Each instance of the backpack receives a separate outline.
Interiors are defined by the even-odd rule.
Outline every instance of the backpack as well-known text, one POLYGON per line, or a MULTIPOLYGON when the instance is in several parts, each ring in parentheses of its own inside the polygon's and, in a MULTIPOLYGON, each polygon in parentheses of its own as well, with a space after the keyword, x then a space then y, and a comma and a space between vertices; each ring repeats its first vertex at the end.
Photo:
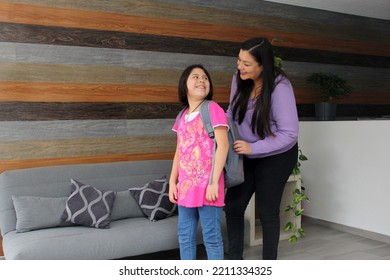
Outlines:
MULTIPOLYGON (((244 182, 243 156, 236 153, 233 148, 234 141, 239 139, 239 135, 234 121, 228 118, 228 123, 229 127, 228 134, 229 146, 228 153, 224 169, 224 176, 225 188, 228 188, 236 186, 244 182)), ((210 111, 209 110, 209 104, 213 101, 209 100, 204 100, 201 106, 200 111, 200 116, 204 127, 207 133, 212 140, 214 144, 212 158, 212 166, 211 175, 214 169, 215 153, 217 146, 215 138, 214 129, 211 123, 210 111)), ((179 113, 176 119, 176 123, 180 120, 183 113, 186 108, 183 108, 179 113)), ((212 179, 212 176, 210 176, 210 183, 212 179)))

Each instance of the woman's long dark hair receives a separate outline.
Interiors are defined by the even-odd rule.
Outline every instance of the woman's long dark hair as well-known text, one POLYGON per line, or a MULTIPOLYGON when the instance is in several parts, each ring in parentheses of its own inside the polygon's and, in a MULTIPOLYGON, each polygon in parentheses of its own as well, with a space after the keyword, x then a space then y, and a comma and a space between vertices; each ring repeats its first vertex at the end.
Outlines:
MULTIPOLYGON (((273 135, 270 126, 271 96, 276 85, 275 82, 275 78, 279 75, 285 76, 284 72, 274 64, 274 53, 273 48, 268 39, 261 37, 258 37, 247 40, 242 44, 241 49, 249 52, 259 64, 263 66, 262 78, 263 84, 260 95, 257 98, 251 123, 252 132, 258 134, 261 139, 263 139, 268 135, 273 135)), ((250 95, 254 87, 254 81, 250 79, 246 80, 241 79, 238 71, 236 76, 237 82, 237 89, 234 97, 232 101, 233 106, 232 111, 234 117, 240 125, 243 122, 248 106, 250 95)))

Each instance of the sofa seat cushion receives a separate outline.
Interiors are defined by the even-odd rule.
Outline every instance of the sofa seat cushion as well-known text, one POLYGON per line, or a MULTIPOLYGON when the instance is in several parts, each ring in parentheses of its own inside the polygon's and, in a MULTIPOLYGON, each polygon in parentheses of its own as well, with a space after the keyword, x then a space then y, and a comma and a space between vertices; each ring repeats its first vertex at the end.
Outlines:
MULTIPOLYGON (((47 260, 57 260, 55 259, 73 260, 115 259, 167 250, 175 249, 179 247, 177 235, 177 215, 163 220, 155 222, 149 221, 146 217, 119 220, 111 222, 110 229, 103 230, 89 227, 80 226, 51 228, 20 233, 13 231, 6 234, 3 239, 3 245, 4 255, 6 259, 21 259, 30 260, 34 259, 47 260)), ((200 230, 198 236, 201 238, 200 230)))

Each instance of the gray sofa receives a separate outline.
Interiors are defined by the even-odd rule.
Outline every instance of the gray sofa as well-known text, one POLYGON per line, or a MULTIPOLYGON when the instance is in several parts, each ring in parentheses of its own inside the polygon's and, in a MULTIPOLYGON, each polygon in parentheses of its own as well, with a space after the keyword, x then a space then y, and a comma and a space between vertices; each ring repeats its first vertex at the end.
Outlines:
MULTIPOLYGON (((0 176, 0 227, 3 240, 3 248, 5 259, 67 259, 116 259, 178 248, 177 227, 177 216, 175 215, 156 221, 150 221, 143 213, 138 204, 127 190, 131 187, 141 186, 165 175, 169 176, 172 162, 168 160, 150 160, 143 161, 72 165, 32 168, 3 172, 0 176), (108 229, 102 229, 79 225, 61 224, 49 225, 58 219, 58 206, 61 202, 63 206, 70 193, 70 179, 74 179, 93 186, 102 190, 111 190, 117 193, 111 213, 111 221, 108 229), (24 214, 34 216, 27 221, 18 221, 14 205, 15 198, 26 198, 32 210, 26 209, 24 214), (22 223, 27 223, 27 227, 35 229, 23 232, 17 232, 17 224, 20 228, 22 223), (50 198, 43 200, 47 204, 43 210, 39 210, 39 204, 43 198, 50 198), (36 197, 41 199, 37 202, 31 199, 36 197), (33 225, 37 220, 39 225, 33 225), (118 193, 122 195, 120 200, 118 193)), ((17 201, 26 208, 25 200, 17 201)), ((201 244, 200 229, 197 236, 201 244)), ((19 209, 19 218, 24 213, 19 209)))

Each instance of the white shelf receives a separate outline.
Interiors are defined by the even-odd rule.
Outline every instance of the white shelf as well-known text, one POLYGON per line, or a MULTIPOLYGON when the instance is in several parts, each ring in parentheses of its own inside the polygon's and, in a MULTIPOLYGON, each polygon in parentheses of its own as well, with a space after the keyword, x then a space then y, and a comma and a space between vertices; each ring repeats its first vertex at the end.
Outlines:
MULTIPOLYGON (((292 195, 292 191, 297 188, 301 191, 301 185, 300 174, 296 175, 291 175, 288 180, 285 188, 281 203, 280 213, 281 223, 281 231, 280 240, 284 240, 289 238, 291 236, 291 232, 285 233, 284 228, 286 222, 294 219, 292 211, 286 212, 285 211, 286 206, 291 203, 293 194, 292 195)), ((246 223, 249 227, 245 234, 245 243, 250 246, 254 246, 262 244, 262 229, 260 223, 260 221, 256 219, 255 200, 255 193, 251 199, 248 205, 245 213, 245 217, 246 223)), ((301 217, 295 217, 297 228, 301 227, 301 217)), ((300 205, 297 207, 300 208, 300 205)))

